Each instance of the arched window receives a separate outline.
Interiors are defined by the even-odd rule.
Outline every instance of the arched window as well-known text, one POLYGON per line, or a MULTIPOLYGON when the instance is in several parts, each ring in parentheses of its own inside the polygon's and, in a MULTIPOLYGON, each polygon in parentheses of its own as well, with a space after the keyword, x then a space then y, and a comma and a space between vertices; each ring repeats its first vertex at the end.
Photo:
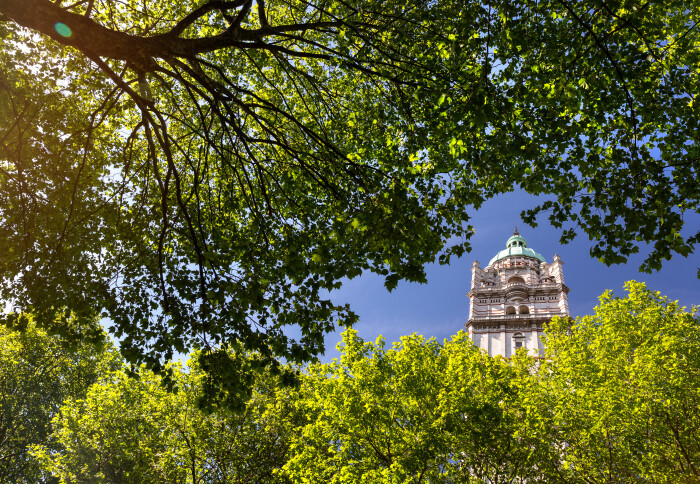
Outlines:
POLYGON ((513 283, 520 283, 524 284, 525 282, 523 278, 518 276, 513 276, 515 277, 511 277, 507 282, 508 284, 513 283))
POLYGON ((516 308, 512 306, 506 308, 506 315, 515 315, 516 313, 516 308))
POLYGON ((523 305, 521 307, 520 305, 519 312, 521 314, 529 314, 529 307, 524 305, 523 305))

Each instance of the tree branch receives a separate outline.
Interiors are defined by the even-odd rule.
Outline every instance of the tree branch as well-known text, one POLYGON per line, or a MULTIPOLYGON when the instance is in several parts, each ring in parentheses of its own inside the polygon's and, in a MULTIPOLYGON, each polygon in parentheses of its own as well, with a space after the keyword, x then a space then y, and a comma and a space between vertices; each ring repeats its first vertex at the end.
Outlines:
POLYGON ((197 20, 210 12, 217 10, 223 11, 238 8, 243 6, 250 0, 240 0, 236 1, 211 1, 202 5, 188 14, 173 27, 167 35, 174 36, 179 36, 188 27, 197 20))

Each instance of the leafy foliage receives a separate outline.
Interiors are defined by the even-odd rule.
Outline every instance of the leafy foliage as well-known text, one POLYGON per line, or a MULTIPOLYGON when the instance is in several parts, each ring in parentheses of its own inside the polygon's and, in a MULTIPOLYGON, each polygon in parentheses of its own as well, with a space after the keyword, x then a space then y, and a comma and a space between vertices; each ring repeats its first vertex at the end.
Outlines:
MULTIPOLYGON (((581 229, 595 242, 590 253, 608 263, 622 262, 647 242, 653 249, 641 269, 655 269, 674 254, 689 255, 700 240, 700 233, 688 233, 684 214, 698 212, 698 106, 699 6, 679 1, 637 1, 500 0, 490 1, 364 0, 352 4, 337 1, 257 0, 174 2, 93 0, 65 5, 47 0, 0 0, 0 215, 0 296, 19 310, 33 311, 41 324, 49 324, 66 309, 78 318, 109 317, 127 362, 159 371, 175 353, 230 345, 234 351, 257 351, 267 367, 281 356, 292 362, 310 361, 323 351, 323 335, 339 324, 350 324, 356 319, 348 307, 331 303, 325 294, 366 269, 385 276, 389 290, 401 279, 425 281, 424 264, 438 259, 443 263, 469 249, 468 210, 515 186, 552 198, 522 215, 532 224, 543 211, 568 241, 581 229), (301 336, 292 340, 283 328, 298 325, 301 336)), ((215 381, 230 378, 225 365, 211 367, 215 381)))
POLYGON ((53 482, 48 474, 43 473, 28 453, 28 447, 35 444, 45 444, 49 452, 58 452, 62 446, 50 437, 52 430, 51 419, 59 414, 59 409, 65 398, 82 398, 92 384, 116 365, 115 353, 107 344, 102 333, 101 345, 97 345, 93 342, 67 342, 40 329, 25 315, 17 322, 26 326, 20 331, 0 328, 0 481, 18 483, 53 482))
POLYGON ((629 282, 626 286, 628 298, 615 298, 609 291, 603 295, 594 315, 579 318, 574 322, 556 318, 548 330, 546 346, 549 359, 541 373, 542 388, 539 392, 545 415, 551 415, 550 425, 556 430, 552 435, 569 482, 696 482, 700 477, 700 434, 700 318, 640 283, 629 282))
POLYGON ((148 371, 142 371, 137 381, 122 371, 116 372, 109 378, 92 387, 85 398, 77 398, 66 401, 59 416, 54 419, 54 437, 61 445, 61 452, 50 451, 46 446, 35 446, 31 452, 44 469, 64 482, 107 483, 139 483, 162 482, 202 484, 228 482, 287 482, 277 472, 287 460, 291 426, 303 417, 296 413, 290 399, 294 390, 282 386, 271 376, 258 378, 244 411, 211 413, 200 410, 201 386, 207 377, 193 358, 189 369, 174 367, 172 377, 177 384, 178 392, 166 391, 162 378, 148 371))
POLYGON ((48 318, 62 307, 81 315, 92 306, 111 319, 126 360, 161 371, 163 361, 192 347, 213 348, 228 342, 235 350, 257 350, 269 366, 277 355, 294 362, 309 361, 323 350, 323 335, 336 324, 355 321, 350 309, 333 305, 323 294, 366 269, 385 275, 389 289, 401 279, 424 280, 423 264, 433 260, 450 237, 465 233, 466 205, 451 196, 443 173, 456 164, 440 134, 427 135, 431 118, 441 114, 453 126, 461 113, 436 107, 462 60, 448 56, 442 25, 445 18, 460 19, 462 3, 380 2, 354 7, 342 3, 252 2, 177 4, 148 2, 142 11, 98 1, 63 8, 45 0, 28 3, 2 2, 0 11, 15 21, 3 24, 3 80, 0 91, 5 169, 2 173, 3 227, 3 297, 48 318), (302 332, 298 341, 289 339, 281 328, 297 324, 302 332), (56 20, 69 27, 72 35, 64 37, 54 29, 56 20), (22 26, 42 32, 53 39, 31 35, 22 26))
POLYGON ((530 193, 555 195, 554 199, 523 215, 531 222, 537 213, 550 211, 549 220, 557 227, 569 225, 561 240, 568 240, 582 230, 595 242, 590 254, 609 264, 622 262, 648 244, 653 248, 640 268, 645 271, 656 270, 676 253, 686 257, 700 240, 696 227, 685 228, 685 212, 698 212, 700 195, 693 185, 698 180, 699 160, 697 131, 700 115, 696 101, 700 78, 695 69, 700 53, 697 24, 700 13, 698 5, 676 2, 595 1, 582 3, 557 0, 537 3, 535 8, 524 1, 510 18, 510 46, 499 54, 505 67, 498 76, 508 85, 520 112, 521 128, 530 134, 528 146, 538 151, 537 157, 524 166, 520 185, 530 193))
POLYGON ((381 339, 374 343, 365 343, 351 330, 344 333, 341 362, 311 367, 305 382, 302 404, 313 420, 301 429, 292 449, 292 456, 285 468, 294 482, 360 483, 365 482, 397 483, 442 482, 516 482, 534 474, 537 459, 546 457, 539 450, 539 443, 526 437, 527 415, 520 401, 530 375, 527 357, 514 366, 501 359, 492 359, 475 347, 467 335, 461 332, 443 345, 416 335, 404 337, 389 350, 381 339))
POLYGON ((462 331, 442 344, 411 334, 387 349, 383 340, 364 342, 352 329, 344 332, 340 361, 313 365, 301 375, 298 389, 280 384, 280 375, 259 373, 246 407, 238 412, 201 410, 198 400, 210 374, 199 367, 199 355, 193 355, 186 370, 173 365, 172 377, 179 391, 175 393, 163 389, 163 378, 144 370, 136 381, 120 369, 92 386, 84 397, 71 396, 55 415, 48 443, 31 449, 43 469, 64 482, 148 482, 217 483, 221 482, 398 483, 660 483, 695 482, 700 461, 699 433, 700 318, 638 283, 629 282, 625 299, 605 293, 594 315, 575 319, 554 319, 547 329, 546 359, 534 359, 523 350, 509 360, 488 357, 462 331))

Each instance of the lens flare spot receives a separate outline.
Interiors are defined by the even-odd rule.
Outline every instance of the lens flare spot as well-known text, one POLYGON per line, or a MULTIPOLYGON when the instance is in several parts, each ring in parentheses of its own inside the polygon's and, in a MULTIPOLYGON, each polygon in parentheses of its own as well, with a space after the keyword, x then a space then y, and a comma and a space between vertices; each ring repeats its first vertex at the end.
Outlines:
POLYGON ((70 27, 63 23, 59 22, 57 22, 54 26, 55 29, 58 34, 64 37, 69 37, 72 35, 72 31, 70 27))

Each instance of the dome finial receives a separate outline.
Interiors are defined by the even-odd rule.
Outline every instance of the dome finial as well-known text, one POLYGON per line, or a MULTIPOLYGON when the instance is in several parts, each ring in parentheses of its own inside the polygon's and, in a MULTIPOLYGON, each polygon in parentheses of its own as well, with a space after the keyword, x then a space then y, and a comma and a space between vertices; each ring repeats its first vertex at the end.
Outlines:
POLYGON ((517 235, 515 236, 519 235, 519 233, 516 225, 514 231, 513 235, 517 235))

